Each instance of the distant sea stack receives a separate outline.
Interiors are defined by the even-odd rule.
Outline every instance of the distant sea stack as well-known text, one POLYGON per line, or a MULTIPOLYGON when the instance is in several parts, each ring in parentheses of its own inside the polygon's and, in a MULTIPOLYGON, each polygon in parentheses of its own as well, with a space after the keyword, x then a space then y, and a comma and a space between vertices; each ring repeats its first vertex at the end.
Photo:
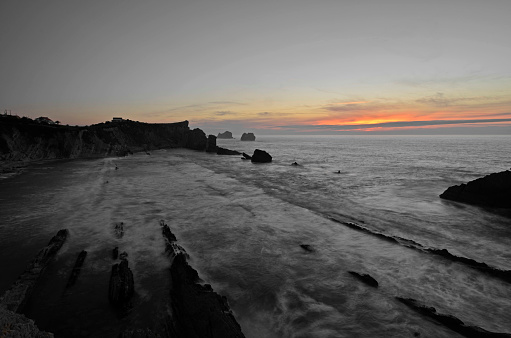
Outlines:
POLYGON ((441 198, 476 205, 511 209, 511 171, 507 170, 505 171, 491 174, 464 184, 449 187, 445 192, 440 195, 441 198))
POLYGON ((233 139, 232 133, 230 131, 226 131, 223 133, 218 133, 217 138, 220 139, 233 139))
POLYGON ((255 141, 256 138, 254 134, 252 133, 243 133, 241 137, 241 141, 255 141))

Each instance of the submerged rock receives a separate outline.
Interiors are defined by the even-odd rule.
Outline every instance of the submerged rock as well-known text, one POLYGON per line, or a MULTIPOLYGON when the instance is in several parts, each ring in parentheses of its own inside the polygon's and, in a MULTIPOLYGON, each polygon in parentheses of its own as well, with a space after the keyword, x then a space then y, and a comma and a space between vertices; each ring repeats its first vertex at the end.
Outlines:
POLYGON ((222 139, 233 139, 232 134, 230 131, 226 131, 223 133, 218 133, 217 138, 222 139))
POLYGON ((256 138, 254 134, 252 133, 243 133, 241 137, 241 141, 255 141, 256 138))
POLYGON ((81 271, 81 268, 84 262, 87 255, 87 251, 83 250, 78 256, 74 266, 67 284, 66 287, 69 287, 74 285, 81 271))
POLYGON ((350 274, 354 276, 361 281, 368 285, 376 288, 378 287, 378 283, 374 278, 367 274, 362 274, 352 271, 348 271, 350 274))
POLYGON ((300 244, 300 247, 306 251, 309 252, 314 252, 314 250, 311 245, 307 244, 300 244))
POLYGON ((217 152, 215 152, 219 155, 241 155, 241 153, 235 150, 232 150, 220 147, 217 147, 217 152))
POLYGON ((252 158, 252 157, 244 152, 242 153, 243 157, 242 159, 249 160, 252 158))
POLYGON ((507 170, 499 173, 494 173, 467 183, 450 187, 440 195, 440 198, 461 202, 483 206, 502 208, 511 208, 511 171, 507 170))
POLYGON ((272 156, 264 150, 256 149, 253 154, 251 158, 252 163, 253 162, 260 163, 268 163, 272 161, 272 156))

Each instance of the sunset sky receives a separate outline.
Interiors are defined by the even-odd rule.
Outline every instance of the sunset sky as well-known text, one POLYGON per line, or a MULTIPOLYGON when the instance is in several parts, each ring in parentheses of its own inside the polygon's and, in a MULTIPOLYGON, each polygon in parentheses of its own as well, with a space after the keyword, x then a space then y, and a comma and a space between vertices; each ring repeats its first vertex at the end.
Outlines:
POLYGON ((32 117, 47 116, 64 124, 81 125, 103 122, 115 116, 146 122, 171 122, 189 120, 192 128, 198 127, 212 134, 227 130, 237 134, 248 131, 260 134, 401 133, 511 134, 511 1, 432 0, 428 1, 343 1, 260 0, 158 1, 40 1, 1 0, 0 5, 0 110, 11 109, 13 114, 32 117))

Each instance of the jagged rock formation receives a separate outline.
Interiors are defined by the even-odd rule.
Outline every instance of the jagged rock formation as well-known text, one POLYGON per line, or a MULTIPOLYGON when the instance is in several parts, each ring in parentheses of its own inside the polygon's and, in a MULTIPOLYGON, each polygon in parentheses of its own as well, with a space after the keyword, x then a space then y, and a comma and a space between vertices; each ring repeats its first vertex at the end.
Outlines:
POLYGON ((84 262, 87 255, 87 251, 83 250, 78 256, 72 271, 66 287, 69 287, 74 285, 81 271, 81 268, 84 262))
POLYGON ((206 152, 215 152, 217 151, 216 138, 214 135, 208 135, 207 143, 206 152))
POLYGON ((49 242, 47 246, 42 249, 15 282, 10 289, 6 291, 0 300, 0 305, 13 312, 21 312, 32 292, 41 275, 42 275, 50 262, 56 255, 64 243, 68 235, 68 229, 64 229, 59 231, 49 242))
POLYGON ((256 138, 254 134, 252 133, 243 133, 241 137, 241 141, 255 141, 256 138))
POLYGON ((451 315, 437 313, 435 307, 428 307, 419 303, 416 299, 396 297, 397 300, 414 310, 428 317, 433 319, 454 331, 457 332, 466 337, 475 338, 511 338, 511 334, 503 333, 496 333, 488 331, 476 326, 471 326, 467 325, 462 321, 456 317, 451 315))
POLYGON ((121 308, 122 309, 126 309, 129 305, 130 300, 134 293, 134 282, 132 270, 128 267, 128 263, 127 259, 122 259, 120 263, 112 266, 109 288, 109 299, 111 303, 121 308))
POLYGON ((244 337, 244 336, 230 309, 226 298, 215 293, 209 284, 201 285, 197 271, 190 266, 187 261, 187 256, 183 249, 175 243, 176 238, 164 222, 160 222, 166 243, 166 251, 173 258, 170 271, 172 284, 170 292, 171 300, 171 316, 169 325, 172 337, 190 337, 219 338, 244 337))
POLYGON ((252 158, 252 157, 244 152, 242 153, 243 157, 242 159, 249 160, 252 158))
POLYGON ((445 192, 440 195, 441 198, 477 205, 502 208, 511 208, 511 171, 507 170, 502 172, 490 174, 482 178, 477 179, 464 184, 449 187, 445 192))
POLYGON ((2 170, 7 171, 18 166, 21 161, 28 161, 49 159, 80 158, 89 158, 111 156, 124 156, 134 152, 165 148, 174 148, 183 147, 198 150, 205 150, 207 145, 207 138, 203 131, 199 129, 189 130, 188 121, 173 123, 152 124, 137 122, 128 120, 116 123, 107 122, 85 127, 77 127, 40 124, 27 118, 21 119, 10 119, 2 118, 0 125, 0 162, 2 162, 2 170))
POLYGON ((29 319, 23 315, 5 309, 4 307, 0 306, 0 337, 17 337, 50 338, 55 336, 51 333, 40 331, 35 324, 33 320, 29 319))
POLYGON ((361 281, 368 285, 376 288, 378 287, 378 283, 374 278, 367 274, 362 274, 352 271, 348 271, 350 274, 354 276, 361 281))
POLYGON ((267 163, 272 161, 272 156, 265 151, 263 150, 256 149, 253 154, 251 158, 252 163, 253 162, 262 163, 267 163))
POLYGON ((232 133, 228 131, 223 132, 225 133, 218 133, 217 138, 222 139, 233 139, 232 133))

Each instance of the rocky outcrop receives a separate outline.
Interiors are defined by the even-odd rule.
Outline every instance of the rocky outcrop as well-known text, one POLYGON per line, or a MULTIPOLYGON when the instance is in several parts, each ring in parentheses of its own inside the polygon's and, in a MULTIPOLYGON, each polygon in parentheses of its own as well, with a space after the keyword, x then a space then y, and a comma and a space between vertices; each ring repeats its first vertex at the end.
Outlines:
POLYGON ((64 229, 59 231, 49 242, 47 246, 42 249, 15 282, 10 289, 6 291, 0 300, 0 305, 13 312, 21 312, 38 281, 51 261, 56 255, 64 243, 68 235, 68 229, 64 229))
POLYGON ((252 157, 244 152, 242 153, 243 157, 242 159, 249 160, 252 158, 252 157))
POLYGON ((164 124, 153 124, 130 121, 125 121, 118 123, 102 123, 85 127, 62 126, 41 124, 27 118, 21 119, 9 119, 1 118, 0 129, 0 162, 17 164, 21 161, 28 161, 48 159, 79 158, 85 158, 111 156, 123 156, 134 152, 165 148, 189 147, 198 148, 204 151, 206 143, 206 136, 196 131, 189 131, 188 121, 164 124))
POLYGON ((462 321, 456 317, 451 315, 438 313, 434 307, 429 307, 419 303, 416 299, 396 297, 397 300, 414 310, 438 322, 452 330, 466 337, 475 338, 511 338, 511 334, 505 333, 496 333, 488 331, 476 326, 471 326, 467 325, 462 321))
POLYGON ((87 251, 83 250, 78 256, 74 266, 67 284, 66 287, 70 287, 74 285, 81 271, 81 268, 84 262, 87 255, 87 251))
POLYGON ((241 141, 255 141, 256 138, 254 134, 252 133, 243 133, 241 137, 241 141))
POLYGON ((260 163, 267 163, 272 161, 272 156, 265 151, 263 150, 256 149, 253 154, 251 158, 252 163, 253 162, 260 163))
POLYGON ((361 281, 368 285, 376 288, 378 287, 378 283, 374 278, 367 274, 361 274, 353 271, 349 271, 347 272, 354 276, 361 281))
POLYGON ((207 143, 206 152, 215 152, 217 151, 216 138, 214 135, 208 135, 207 143))
POLYGON ((0 337, 18 337, 22 338, 26 337, 37 338, 50 338, 55 336, 51 333, 40 331, 35 324, 33 320, 29 319, 21 314, 15 313, 4 308, 0 305, 0 337))
POLYGON ((191 149, 195 150, 204 151, 207 147, 207 140, 206 135, 201 129, 197 128, 194 129, 190 131, 187 131, 186 136, 186 138, 185 147, 191 149))
POLYGON ((170 302, 171 310, 169 328, 172 337, 201 337, 208 338, 219 337, 231 338, 244 336, 239 325, 236 321, 226 299, 213 291, 211 285, 207 284, 201 285, 198 273, 187 263, 187 256, 181 247, 177 246, 178 250, 174 250, 176 237, 164 222, 160 222, 163 235, 166 241, 166 249, 172 258, 173 257, 170 270, 171 278, 170 302))
POLYGON ((483 206, 502 208, 507 208, 511 209, 511 171, 507 170, 502 172, 490 174, 482 178, 477 179, 464 184, 449 187, 445 192, 440 195, 441 198, 461 202, 483 206))
POLYGON ((217 138, 222 139, 233 139, 232 133, 228 131, 223 132, 225 133, 218 133, 217 138))
POLYGON ((217 154, 220 155, 241 155, 241 152, 235 151, 237 150, 232 150, 220 147, 217 147, 217 154))
POLYGON ((120 263, 112 266, 109 287, 109 299, 112 304, 122 309, 128 309, 130 301, 134 293, 134 282, 132 270, 128 267, 128 263, 127 259, 122 259, 120 263))

